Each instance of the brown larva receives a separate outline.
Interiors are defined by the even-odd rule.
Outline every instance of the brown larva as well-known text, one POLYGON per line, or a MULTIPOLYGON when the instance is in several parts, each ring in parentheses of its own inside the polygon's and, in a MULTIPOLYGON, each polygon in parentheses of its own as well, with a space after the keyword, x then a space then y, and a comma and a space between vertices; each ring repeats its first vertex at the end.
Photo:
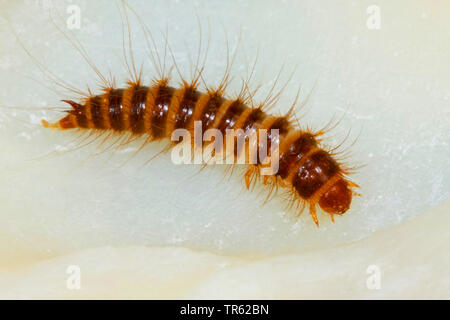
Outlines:
MULTIPOLYGON (((346 177, 350 172, 336 158, 334 152, 321 147, 319 136, 323 135, 324 131, 301 130, 292 119, 292 110, 283 116, 273 116, 266 111, 267 103, 256 105, 252 102, 247 86, 237 98, 229 99, 226 91, 228 80, 228 70, 221 85, 216 88, 199 89, 199 81, 202 77, 202 68, 196 68, 197 74, 191 82, 183 81, 181 86, 175 88, 168 83, 170 78, 164 71, 160 71, 160 77, 147 86, 142 83, 140 73, 136 72, 133 60, 131 69, 134 77, 125 88, 118 88, 111 84, 105 85, 101 94, 88 93, 78 101, 62 100, 71 106, 63 117, 53 124, 42 119, 43 127, 62 130, 77 129, 119 133, 129 132, 134 136, 146 136, 146 141, 170 139, 175 129, 187 129, 194 137, 194 123, 200 121, 203 131, 216 128, 224 135, 227 129, 240 129, 244 132, 245 148, 251 154, 259 154, 262 145, 249 143, 251 135, 258 129, 278 130, 279 170, 272 175, 260 176, 261 159, 255 164, 250 164, 244 178, 247 189, 258 179, 272 188, 286 188, 290 195, 291 205, 296 204, 299 214, 308 204, 310 213, 317 226, 316 208, 318 204, 334 221, 334 215, 341 215, 350 208, 352 197, 357 194, 353 190, 357 185, 346 177)), ((195 147, 203 148, 207 145, 203 142, 199 145, 192 142, 195 147)), ((240 157, 241 149, 234 154, 236 159, 240 157)), ((269 142, 274 140, 269 134, 269 142)))

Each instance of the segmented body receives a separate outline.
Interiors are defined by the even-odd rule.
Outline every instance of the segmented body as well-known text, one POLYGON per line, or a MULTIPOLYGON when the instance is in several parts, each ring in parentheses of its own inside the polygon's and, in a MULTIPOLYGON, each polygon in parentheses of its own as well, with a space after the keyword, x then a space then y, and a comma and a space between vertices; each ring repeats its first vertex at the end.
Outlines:
MULTIPOLYGON (((114 88, 106 89, 104 93, 86 98, 82 103, 64 100, 72 105, 72 109, 67 111, 67 115, 54 124, 49 124, 43 119, 44 126, 65 129, 77 128, 122 131, 130 131, 135 135, 147 134, 154 140, 170 138, 175 129, 184 128, 192 131, 194 121, 201 121, 203 132, 208 129, 219 129, 224 135, 226 129, 243 129, 246 133, 250 129, 279 129, 279 168, 273 177, 264 177, 264 182, 291 189, 294 201, 299 200, 303 207, 307 203, 314 220, 318 224, 315 208, 317 204, 333 218, 333 214, 341 214, 349 209, 352 198, 354 183, 345 178, 345 172, 331 154, 320 147, 314 133, 300 130, 291 123, 288 116, 280 117, 270 115, 261 108, 248 107, 242 99, 227 100, 220 91, 198 92, 196 87, 186 84, 179 88, 170 87, 167 80, 161 80, 148 87, 137 83, 130 83, 128 87, 119 89, 114 88)), ((252 165, 245 176, 247 189, 256 173, 252 165)), ((253 148, 259 148, 258 143, 253 148)))

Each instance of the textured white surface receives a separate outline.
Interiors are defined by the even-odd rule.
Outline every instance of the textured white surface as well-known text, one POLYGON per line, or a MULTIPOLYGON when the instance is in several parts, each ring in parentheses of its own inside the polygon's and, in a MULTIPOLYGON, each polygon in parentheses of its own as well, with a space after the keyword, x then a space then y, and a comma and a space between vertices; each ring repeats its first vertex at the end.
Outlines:
MULTIPOLYGON (((319 128, 334 116, 346 115, 328 141, 332 146, 345 137, 347 128, 352 128, 354 137, 362 130, 357 143, 352 149, 351 161, 367 165, 352 178, 361 185, 362 198, 356 198, 349 212, 332 224, 324 214, 320 216, 321 226, 318 230, 306 213, 297 222, 289 217, 291 210, 283 217, 284 202, 277 197, 263 206, 264 193, 244 191, 242 174, 237 170, 233 176, 223 179, 223 168, 212 167, 192 177, 199 168, 192 166, 173 166, 169 155, 159 157, 143 168, 142 164, 159 150, 153 145, 126 164, 138 144, 132 144, 116 152, 93 156, 94 146, 43 159, 30 160, 65 146, 74 137, 68 133, 54 133, 39 126, 41 117, 56 119, 59 115, 49 111, 38 111, 39 107, 60 106, 59 99, 66 98, 38 84, 48 84, 36 66, 18 44, 5 20, 0 21, 0 105, 37 107, 26 111, 5 109, 0 111, 0 176, 0 268, 11 270, 39 260, 64 264, 66 260, 56 257, 79 251, 80 262, 90 255, 107 258, 115 249, 91 249, 96 247, 145 246, 149 261, 153 259, 152 247, 169 246, 184 259, 201 259, 192 250, 203 250, 212 255, 212 265, 221 259, 216 254, 251 257, 267 257, 318 251, 316 258, 302 257, 286 264, 294 266, 309 262, 318 270, 328 270, 330 254, 343 244, 369 237, 373 233, 404 222, 450 198, 450 91, 450 47, 449 4, 445 0, 426 3, 415 1, 379 1, 382 21, 380 30, 369 30, 366 25, 368 3, 363 1, 285 2, 276 1, 240 2, 145 2, 131 1, 132 5, 156 35, 168 25, 169 40, 181 70, 189 71, 188 50, 195 59, 199 31, 195 14, 201 19, 205 44, 209 22, 212 35, 205 76, 211 84, 217 83, 223 74, 226 52, 223 29, 227 32, 231 46, 235 46, 241 26, 247 64, 240 48, 232 74, 237 78, 230 86, 231 96, 238 91, 247 66, 254 59, 257 46, 259 55, 254 84, 263 84, 260 99, 266 93, 282 64, 286 64, 285 80, 294 65, 298 64, 298 71, 273 110, 286 112, 300 82, 306 95, 318 80, 300 122, 319 128)), ((0 2, 2 15, 8 18, 31 54, 59 76, 81 88, 97 85, 95 75, 69 43, 55 28, 45 11, 33 1, 0 2)), ((120 17, 116 8, 110 1, 76 2, 82 9, 82 28, 74 32, 101 70, 111 70, 120 84, 127 76, 123 63, 120 17)), ((145 59, 145 48, 136 44, 134 50, 138 64, 145 59)), ((273 283, 273 297, 295 297, 295 293, 282 295, 273 283)), ((64 17, 67 3, 59 2, 55 11, 64 17)), ((448 246, 448 238, 436 238, 434 245, 448 246)), ((21 293, 23 297, 34 286, 25 281, 21 293)), ((357 245, 369 250, 374 243, 370 239, 357 245)), ((156 75, 147 62, 146 81, 156 75)), ((118 268, 127 268, 128 259, 119 258, 118 268)), ((423 230, 418 226, 412 230, 433 234, 433 228, 423 230)), ((208 297, 206 285, 197 295, 208 297)), ((165 296, 176 296, 168 285, 165 296)), ((34 285, 35 297, 39 296, 40 284, 34 285)), ((67 31, 56 13, 57 24, 67 31)), ((269 266, 278 263, 275 259, 266 261, 269 266)), ((131 256, 140 250, 129 247, 131 256)), ((358 297, 358 289, 351 293, 347 296, 358 297)), ((134 25, 135 35, 139 37, 139 27, 134 25)), ((365 267, 357 272, 365 274, 365 267)))
POLYGON ((450 277, 449 264, 450 236, 447 231, 449 220, 450 201, 431 211, 392 229, 378 233, 367 239, 337 248, 318 250, 305 253, 262 258, 242 258, 230 256, 223 256, 176 247, 103 247, 88 249, 65 255, 0 275, 1 288, 0 298, 68 298, 72 299, 89 298, 122 298, 211 299, 377 299, 381 298, 400 299, 415 299, 420 298, 449 299, 450 277), (80 267, 80 290, 68 290, 66 286, 69 276, 66 272, 68 265, 80 267), (380 285, 375 290, 374 283, 380 285), (373 282, 376 276, 379 282, 373 282), (378 269, 379 275, 373 272, 378 269))

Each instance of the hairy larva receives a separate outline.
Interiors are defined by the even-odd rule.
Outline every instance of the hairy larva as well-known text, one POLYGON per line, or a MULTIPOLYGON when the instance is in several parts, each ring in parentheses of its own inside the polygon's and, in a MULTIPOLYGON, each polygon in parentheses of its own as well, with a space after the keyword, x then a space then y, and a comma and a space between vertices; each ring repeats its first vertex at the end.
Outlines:
MULTIPOLYGON (((224 75, 224 80, 218 88, 213 89, 206 87, 204 91, 198 88, 202 67, 196 67, 197 74, 192 81, 183 81, 181 87, 172 87, 169 83, 169 77, 163 70, 151 85, 145 87, 132 61, 133 80, 123 89, 110 84, 104 86, 102 94, 88 93, 78 101, 63 100, 71 105, 71 109, 66 111, 67 115, 54 123, 42 122, 45 127, 57 129, 77 129, 118 133, 130 132, 135 136, 145 135, 147 142, 171 137, 174 130, 184 128, 193 133, 195 121, 200 121, 203 130, 216 129, 224 133, 226 129, 241 129, 245 132, 246 146, 250 153, 259 153, 260 144, 250 145, 248 141, 250 129, 279 129, 279 169, 274 175, 261 177, 258 170, 261 164, 250 165, 244 179, 248 189, 258 178, 273 189, 286 188, 290 194, 292 205, 297 204, 299 213, 309 204, 309 210, 316 224, 318 224, 316 213, 317 204, 332 217, 336 214, 342 214, 349 209, 356 185, 346 177, 351 172, 336 160, 333 151, 321 147, 319 138, 324 132, 299 129, 294 123, 291 112, 283 116, 274 116, 266 112, 270 99, 260 104, 254 104, 251 100, 251 93, 245 84, 240 95, 235 99, 230 99, 226 91, 228 78, 228 74, 224 75)), ((203 143, 199 147, 206 147, 203 143)))
MULTIPOLYGON (((254 108, 248 107, 243 99, 227 100, 219 89, 204 93, 198 92, 195 83, 187 83, 181 88, 169 87, 167 79, 160 79, 149 87, 141 85, 139 81, 130 83, 127 88, 106 88, 103 94, 90 96, 79 103, 64 99, 72 107, 63 118, 53 124, 49 124, 46 120, 42 120, 44 127, 64 130, 77 128, 96 130, 113 130, 117 132, 129 131, 136 135, 148 135, 149 141, 171 137, 173 130, 184 127, 193 132, 193 122, 200 120, 205 129, 218 129, 223 132, 227 129, 244 129, 245 133, 250 129, 278 129, 280 133, 280 147, 279 170, 275 175, 264 177, 263 183, 291 189, 293 201, 299 200, 302 206, 307 202, 314 221, 318 224, 315 209, 316 204, 331 215, 344 213, 349 209, 353 194, 352 187, 357 186, 345 177, 347 171, 334 160, 331 153, 321 148, 317 140, 320 134, 296 129, 290 121, 289 116, 275 117, 263 111, 264 106, 254 108)), ((250 167, 245 175, 247 189, 258 174, 257 168, 260 164, 250 167)), ((259 151, 260 143, 252 147, 248 142, 249 149, 256 148, 255 153, 259 151)))

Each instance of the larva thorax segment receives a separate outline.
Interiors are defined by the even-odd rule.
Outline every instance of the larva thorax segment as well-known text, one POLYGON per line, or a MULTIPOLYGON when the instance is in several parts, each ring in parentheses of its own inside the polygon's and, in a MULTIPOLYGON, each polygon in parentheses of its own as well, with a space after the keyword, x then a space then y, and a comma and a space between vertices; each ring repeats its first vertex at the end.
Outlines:
MULTIPOLYGON (((260 142, 255 143, 253 151, 248 141, 251 132, 258 129, 267 129, 267 150, 270 155, 270 143, 273 143, 272 129, 278 129, 279 157, 278 171, 272 176, 271 181, 283 187, 290 187, 295 199, 308 204, 314 221, 318 223, 314 208, 318 205, 331 216, 344 213, 349 209, 353 193, 351 189, 355 185, 344 177, 344 171, 330 153, 321 148, 315 134, 297 129, 289 122, 289 115, 278 117, 265 113, 262 108, 251 108, 247 106, 244 99, 226 100, 220 91, 199 92, 194 85, 185 84, 178 89, 169 86, 167 80, 159 80, 149 87, 142 86, 138 83, 131 83, 124 89, 105 89, 103 94, 89 97, 81 103, 63 100, 71 105, 71 109, 66 111, 67 115, 54 124, 50 124, 43 120, 43 126, 61 129, 81 128, 88 129, 113 130, 118 132, 127 130, 135 134, 147 134, 153 139, 170 138, 173 130, 183 128, 193 132, 194 121, 201 121, 202 131, 213 128, 225 134, 226 129, 240 129, 245 132, 246 146, 249 153, 257 153, 262 146, 260 142)), ((249 174, 246 174, 246 186, 250 186, 251 175, 255 173, 254 167, 261 166, 261 158, 255 165, 250 165, 249 174)), ((234 157, 238 157, 241 150, 235 149, 234 157)))

